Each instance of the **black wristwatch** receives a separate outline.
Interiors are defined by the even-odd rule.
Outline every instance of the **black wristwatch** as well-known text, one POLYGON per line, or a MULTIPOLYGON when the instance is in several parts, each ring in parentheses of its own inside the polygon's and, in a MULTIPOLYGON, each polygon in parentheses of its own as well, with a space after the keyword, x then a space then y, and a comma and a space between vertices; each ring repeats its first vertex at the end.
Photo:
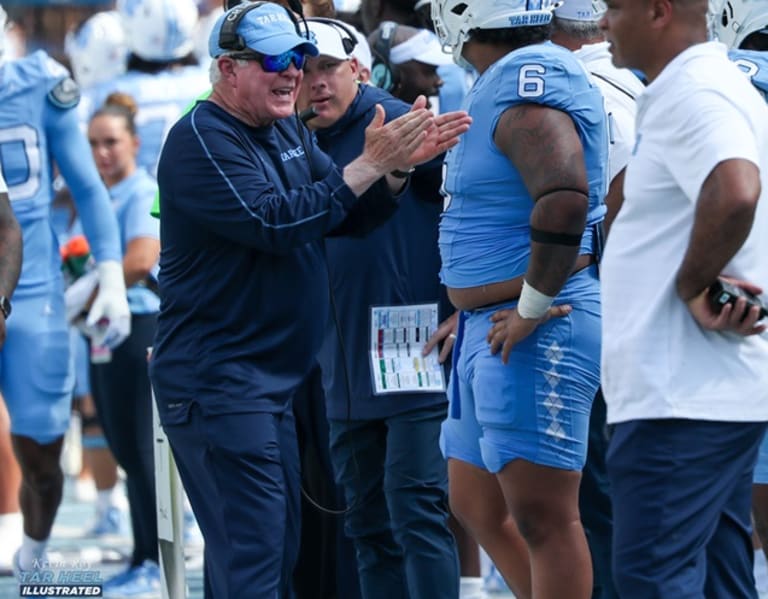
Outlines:
POLYGON ((415 171, 415 167, 411 167, 408 171, 395 170, 390 172, 389 174, 396 178, 404 179, 408 177, 415 171))
POLYGON ((0 296, 0 310, 4 316, 5 319, 7 320, 11 313, 12 309, 10 300, 5 296, 0 296))

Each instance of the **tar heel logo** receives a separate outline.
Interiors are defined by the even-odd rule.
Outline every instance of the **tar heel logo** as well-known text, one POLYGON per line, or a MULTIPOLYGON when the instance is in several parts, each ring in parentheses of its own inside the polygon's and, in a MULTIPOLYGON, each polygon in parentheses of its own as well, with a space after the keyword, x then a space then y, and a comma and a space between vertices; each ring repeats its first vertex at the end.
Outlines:
POLYGON ((297 146, 297 147, 289 149, 285 151, 281 152, 281 158, 282 162, 286 162, 295 158, 301 157, 305 154, 303 149, 301 146, 297 146))
POLYGON ((634 157, 637 153, 641 140, 642 136, 638 133, 636 136, 636 138, 634 146, 632 150, 632 154, 634 157))
POLYGON ((90 564, 82 561, 62 562, 53 562, 46 560, 36 560, 31 570, 19 572, 19 596, 23 597, 58 596, 81 597, 102 597, 102 582, 101 573, 90 564))
POLYGON ((551 14, 547 12, 548 13, 529 14, 531 13, 520 13, 514 14, 508 17, 508 22, 510 27, 526 26, 545 25, 549 23, 551 19, 551 14))

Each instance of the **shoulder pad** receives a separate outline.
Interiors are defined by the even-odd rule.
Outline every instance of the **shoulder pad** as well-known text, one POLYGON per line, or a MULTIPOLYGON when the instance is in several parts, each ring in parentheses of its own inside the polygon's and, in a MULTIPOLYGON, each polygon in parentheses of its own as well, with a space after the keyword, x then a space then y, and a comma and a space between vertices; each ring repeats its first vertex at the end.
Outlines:
POLYGON ((73 108, 79 103, 81 95, 79 87, 75 81, 70 77, 66 77, 57 83, 48 94, 48 98, 53 105, 59 108, 66 109, 73 108))

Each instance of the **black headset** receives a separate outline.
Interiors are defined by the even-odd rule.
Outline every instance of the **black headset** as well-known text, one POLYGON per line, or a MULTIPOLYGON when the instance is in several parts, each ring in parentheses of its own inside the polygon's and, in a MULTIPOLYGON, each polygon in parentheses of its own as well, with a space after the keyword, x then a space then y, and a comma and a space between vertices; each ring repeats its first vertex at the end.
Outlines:
MULTIPOLYGON (((300 15, 303 17, 304 13, 303 10, 303 6, 300 0, 287 0, 290 7, 295 13, 300 15)), ((223 8, 225 12, 249 0, 225 0, 223 8)))
MULTIPOLYGON (((245 2, 237 4, 230 8, 226 14, 219 33, 218 46, 224 50, 241 51, 248 49, 245 41, 241 35, 237 33, 238 27, 248 12, 266 4, 274 4, 274 3, 263 1, 258 1, 254 2, 245 2)), ((297 34, 302 37, 307 38, 306 33, 302 33, 300 25, 298 20, 292 11, 281 6, 285 11, 295 26, 297 34)))
POLYGON ((322 17, 309 17, 306 22, 314 22, 326 24, 336 29, 340 35, 344 52, 347 56, 351 55, 358 43, 357 37, 351 29, 344 23, 334 19, 322 17))
POLYGON ((380 25, 375 41, 372 47, 373 61, 371 71, 370 83, 375 86, 385 90, 391 92, 399 85, 399 74, 396 68, 390 62, 390 54, 398 24, 392 21, 384 21, 380 25))

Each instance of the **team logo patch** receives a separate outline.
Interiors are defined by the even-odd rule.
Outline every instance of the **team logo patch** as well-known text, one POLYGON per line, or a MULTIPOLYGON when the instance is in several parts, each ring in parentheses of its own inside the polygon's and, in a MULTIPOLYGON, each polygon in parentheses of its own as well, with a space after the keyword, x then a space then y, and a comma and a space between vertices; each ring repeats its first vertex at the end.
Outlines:
POLYGON ((79 86, 71 77, 63 79, 49 92, 48 96, 51 102, 57 107, 66 109, 74 107, 78 104, 81 96, 79 86))

